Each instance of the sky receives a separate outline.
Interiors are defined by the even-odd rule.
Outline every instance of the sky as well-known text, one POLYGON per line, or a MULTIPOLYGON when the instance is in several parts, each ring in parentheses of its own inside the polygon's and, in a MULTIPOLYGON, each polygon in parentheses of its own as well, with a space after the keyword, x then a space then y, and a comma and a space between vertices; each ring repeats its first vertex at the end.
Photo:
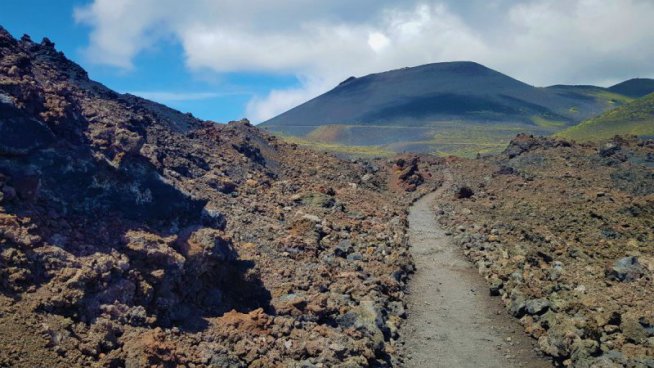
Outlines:
POLYGON ((533 85, 544 86, 555 84, 592 84, 606 86, 634 77, 654 78, 654 0, 262 0, 1 0, 0 5, 0 24, 17 37, 28 33, 36 42, 47 36, 70 58, 86 69, 92 78, 119 92, 134 94, 160 102, 203 119, 225 122, 246 117, 257 124, 329 90, 348 77, 435 62, 466 60, 475 61, 533 85))

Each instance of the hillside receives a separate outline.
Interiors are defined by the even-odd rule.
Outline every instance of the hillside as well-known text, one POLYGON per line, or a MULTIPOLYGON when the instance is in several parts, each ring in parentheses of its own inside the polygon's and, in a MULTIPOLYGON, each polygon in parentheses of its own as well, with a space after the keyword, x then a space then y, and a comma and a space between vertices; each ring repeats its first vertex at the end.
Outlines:
POLYGON ((0 367, 240 367, 335 366, 342 363, 349 367, 388 366, 398 359, 394 345, 404 312, 403 291, 412 266, 406 243, 406 209, 414 197, 436 185, 432 179, 422 174, 427 164, 419 159, 372 163, 367 161, 347 161, 284 143, 244 121, 222 125, 204 121, 141 98, 119 94, 89 79, 86 72, 55 49, 47 38, 38 44, 25 37, 18 41, 0 27, 0 367))
POLYGON ((496 151, 517 133, 524 131, 541 134, 549 134, 607 110, 624 102, 622 97, 601 89, 537 88, 473 62, 448 62, 401 69, 346 80, 332 90, 261 124, 266 129, 284 134, 303 137, 322 142, 359 146, 375 145, 391 151, 442 152, 453 153, 457 152, 496 151))
MULTIPOLYGON (((633 98, 622 94, 617 93, 606 88, 589 85, 555 85, 553 86, 546 87, 547 90, 555 93, 561 96, 578 100, 583 100, 600 102, 599 109, 592 113, 595 115, 599 114, 599 111, 606 111, 622 105, 633 100, 633 98)), ((574 114, 578 112, 576 106, 569 111, 574 114)))
POLYGON ((591 119, 583 122, 578 125, 557 133, 558 136, 579 141, 587 141, 605 139, 609 139, 616 135, 636 135, 646 137, 654 137, 654 93, 653 93, 591 119))
POLYGON ((643 97, 649 94, 654 93, 654 79, 639 78, 635 78, 620 83, 615 85, 608 88, 609 91, 626 96, 634 98, 638 98, 643 97))

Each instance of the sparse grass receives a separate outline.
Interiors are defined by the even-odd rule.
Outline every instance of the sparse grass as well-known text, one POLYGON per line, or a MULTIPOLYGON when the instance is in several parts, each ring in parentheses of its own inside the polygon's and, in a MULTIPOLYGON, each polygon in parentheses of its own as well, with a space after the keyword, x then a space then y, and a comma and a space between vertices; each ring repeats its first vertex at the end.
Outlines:
MULTIPOLYGON (((561 128, 566 126, 568 124, 564 121, 550 120, 543 117, 541 116, 535 115, 531 117, 531 119, 537 126, 544 128, 561 128)), ((573 109, 572 107, 571 110, 573 109)))
POLYGON ((513 137, 519 133, 528 132, 535 134, 551 134, 552 128, 540 128, 536 129, 532 126, 521 124, 502 124, 498 123, 488 124, 471 124, 467 123, 463 126, 455 122, 448 124, 441 123, 431 139, 426 140, 398 142, 387 147, 394 151, 412 150, 411 148, 420 147, 420 151, 433 153, 440 156, 455 156, 472 158, 478 154, 489 154, 502 152, 513 137))
POLYGON ((471 158, 475 157, 477 154, 496 153, 503 151, 507 145, 509 140, 505 142, 499 143, 473 143, 466 141, 457 142, 453 141, 445 142, 425 141, 413 142, 399 142, 391 145, 387 148, 395 152, 401 152, 405 151, 410 152, 414 151, 429 152, 439 156, 455 156, 471 158))
POLYGON ((561 129, 558 122, 541 118, 541 124, 507 123, 475 123, 455 121, 436 121, 418 126, 407 126, 401 123, 382 125, 328 125, 312 129, 305 137, 298 137, 278 132, 274 133, 287 141, 318 150, 350 156, 388 156, 398 152, 429 152, 445 156, 474 157, 478 154, 497 153, 503 151, 512 138, 521 132, 537 135, 549 135, 561 129))
POLYGON ((555 134, 559 137, 581 141, 591 141, 611 138, 615 135, 629 135, 650 136, 654 135, 654 94, 652 94, 607 112, 597 117, 585 121, 576 126, 572 127, 561 132, 555 134))
POLYGON ((627 104, 635 100, 630 97, 608 91, 609 90, 593 90, 588 93, 593 96, 599 100, 603 100, 608 108, 616 107, 627 104))
POLYGON ((334 143, 339 141, 343 136, 348 126, 343 125, 339 125, 332 124, 320 126, 315 129, 308 134, 307 137, 308 140, 319 142, 325 142, 334 143))
POLYGON ((473 158, 477 156, 477 154, 485 155, 490 154, 496 154, 502 152, 506 148, 507 144, 497 144, 495 145, 474 145, 454 147, 444 147, 440 150, 436 151, 435 154, 439 156, 456 156, 460 157, 473 158), (451 148, 449 150, 446 148, 451 148))
POLYGON ((288 143, 296 144, 300 146, 323 152, 327 152, 344 155, 352 157, 388 157, 394 155, 395 153, 387 150, 380 146, 351 146, 333 143, 328 143, 316 141, 314 140, 274 133, 278 137, 288 143))
POLYGON ((614 135, 620 135, 654 136, 654 119, 649 120, 629 121, 609 121, 597 122, 592 119, 575 126, 556 134, 556 136, 568 139, 573 139, 579 141, 594 141, 612 138, 614 135))

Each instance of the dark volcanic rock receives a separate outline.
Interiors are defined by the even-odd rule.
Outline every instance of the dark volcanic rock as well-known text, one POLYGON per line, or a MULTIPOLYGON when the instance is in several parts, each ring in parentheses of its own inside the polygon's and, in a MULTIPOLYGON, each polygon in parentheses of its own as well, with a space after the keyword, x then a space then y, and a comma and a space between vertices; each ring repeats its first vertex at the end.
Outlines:
POLYGON ((289 145, 244 121, 223 125, 204 121, 132 95, 120 95, 89 79, 85 71, 56 51, 49 39, 37 44, 25 37, 18 42, 0 27, 0 347, 0 366, 22 367, 121 366, 232 366, 277 367, 307 365, 365 367, 397 364, 396 344, 399 307, 388 302, 402 303, 407 274, 412 270, 406 235, 406 208, 411 201, 437 185, 427 170, 436 160, 412 157, 393 168, 391 163, 350 161, 289 145))
POLYGON ((598 152, 601 157, 608 157, 612 156, 621 150, 621 146, 617 144, 613 143, 607 143, 601 147, 598 152))
POLYGON ((647 270, 639 262, 637 257, 625 257, 618 260, 613 264, 607 272, 607 277, 612 280, 623 282, 628 282, 633 281, 641 277, 646 274, 647 270))
POLYGON ((533 299, 525 302, 525 309, 527 314, 534 315, 539 315, 544 313, 548 310, 551 305, 550 302, 545 299, 533 299))
POLYGON ((461 186, 456 192, 456 198, 461 199, 466 199, 470 198, 474 195, 474 191, 470 188, 466 186, 461 186))
POLYGON ((415 191, 418 186, 424 182, 424 179, 419 170, 419 157, 415 155, 409 155, 398 158, 394 163, 393 168, 396 172, 398 184, 406 191, 410 192, 415 191))
POLYGON ((570 143, 564 140, 540 137, 535 137, 532 135, 520 134, 513 138, 505 150, 504 153, 509 159, 514 158, 532 150, 539 148, 547 149, 559 147, 569 147, 570 143))
POLYGON ((54 142, 55 138, 51 130, 43 123, 30 117, 25 113, 11 105, 6 103, 0 103, 0 116, 2 116, 2 120, 0 120, 0 156, 8 156, 25 155, 38 148, 42 148, 54 142))

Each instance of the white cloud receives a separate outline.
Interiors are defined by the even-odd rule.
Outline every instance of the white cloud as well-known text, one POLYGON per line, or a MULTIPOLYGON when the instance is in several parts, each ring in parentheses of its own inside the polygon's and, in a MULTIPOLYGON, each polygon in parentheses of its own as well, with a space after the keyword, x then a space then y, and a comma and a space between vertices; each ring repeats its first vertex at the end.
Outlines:
POLYGON ((372 32, 368 38, 368 44, 372 50, 378 53, 381 52, 388 47, 391 43, 390 39, 382 33, 378 32, 372 32))
POLYGON ((334 86, 331 80, 323 78, 314 78, 310 79, 306 79, 302 82, 300 87, 284 89, 277 89, 270 91, 266 96, 256 96, 247 103, 246 110, 246 114, 253 122, 261 122, 266 120, 292 108, 304 102, 313 97, 318 96, 334 86))
POLYGON ((161 9, 157 10, 156 1, 150 0, 135 1, 131 0, 94 1, 90 6, 75 9, 74 17, 77 22, 89 24, 94 28, 90 37, 90 44, 86 52, 90 60, 94 62, 128 69, 132 68, 132 60, 139 51, 152 45, 161 35, 160 31, 152 26, 165 17, 161 9))
POLYGON ((187 67, 198 70, 210 70, 220 73, 248 71, 297 75, 300 87, 271 91, 266 95, 253 97, 246 110, 254 121, 264 120, 321 93, 347 77, 431 62, 455 60, 474 60, 533 84, 544 85, 559 83, 607 83, 635 76, 654 76, 651 61, 654 57, 654 28, 650 26, 654 15, 654 3, 648 0, 556 0, 496 1, 410 0, 400 2, 389 0, 327 0, 323 1, 301 0, 190 0, 183 2, 172 0, 95 0, 91 5, 76 10, 75 19, 92 27, 88 55, 93 61, 129 69, 136 55, 166 37, 175 37, 183 46, 187 67))

